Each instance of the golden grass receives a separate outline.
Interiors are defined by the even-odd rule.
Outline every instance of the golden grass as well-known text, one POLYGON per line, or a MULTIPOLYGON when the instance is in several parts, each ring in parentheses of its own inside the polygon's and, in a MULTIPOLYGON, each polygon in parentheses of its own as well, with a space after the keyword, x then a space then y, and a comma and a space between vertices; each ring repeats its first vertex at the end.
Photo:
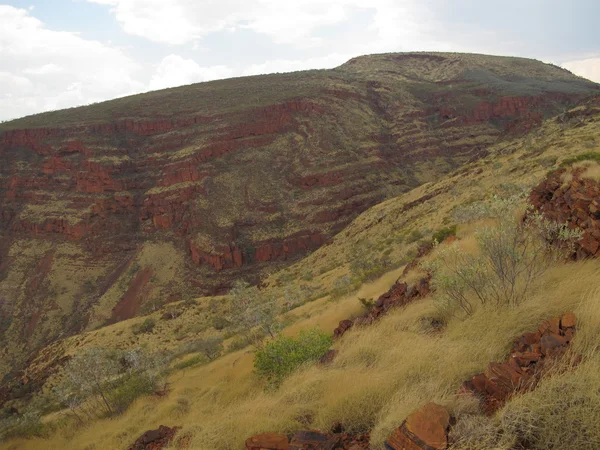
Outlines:
MULTIPOLYGON (((537 327, 542 320, 572 309, 581 320, 573 347, 591 361, 599 360, 593 350, 600 342, 597 332, 600 321, 600 262, 591 261, 568 264, 549 271, 538 282, 527 299, 518 308, 479 308, 474 315, 464 320, 452 319, 443 333, 433 333, 427 322, 436 312, 432 299, 422 300, 392 313, 373 326, 351 331, 337 345, 339 355, 330 367, 308 366, 285 381, 277 392, 263 391, 264 384, 252 374, 252 354, 245 351, 230 354, 208 365, 190 369, 172 376, 172 392, 164 399, 149 398, 141 399, 121 417, 96 422, 74 433, 59 433, 50 439, 14 442, 14 449, 61 448, 83 449, 95 441, 98 448, 124 448, 146 429, 161 425, 183 425, 182 433, 191 434, 191 449, 240 449, 248 436, 261 431, 291 432, 301 428, 328 429, 334 422, 342 421, 348 429, 359 431, 372 430, 373 449, 382 449, 386 437, 412 411, 428 401, 435 401, 445 405, 460 417, 473 408, 457 400, 454 394, 462 381, 475 373, 483 371, 489 362, 504 359, 514 337, 537 327)), ((563 380, 585 379, 593 372, 591 368, 581 372, 577 369, 561 376, 563 380)), ((324 312, 306 319, 304 326, 313 325, 328 314, 324 312)), ((548 392, 554 392, 551 384, 547 386, 548 392)))

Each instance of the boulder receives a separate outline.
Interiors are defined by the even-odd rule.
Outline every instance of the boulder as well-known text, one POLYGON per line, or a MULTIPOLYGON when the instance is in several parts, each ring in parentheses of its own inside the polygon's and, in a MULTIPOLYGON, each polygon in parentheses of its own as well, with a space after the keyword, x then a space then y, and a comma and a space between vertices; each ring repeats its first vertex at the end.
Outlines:
POLYGON ((575 327, 577 322, 574 313, 570 312, 567 312, 562 316, 560 321, 562 330, 563 329, 569 328, 573 328, 575 327))
POLYGON ((319 432, 320 431, 297 431, 293 437, 288 450, 304 450, 308 449, 313 450, 332 450, 338 447, 339 442, 340 444, 340 435, 331 435, 319 432))
POLYGON ((175 427, 171 428, 166 426, 161 425, 158 429, 144 432, 128 450, 160 450, 167 447, 180 427, 175 427))
POLYGON ((289 450, 289 443, 287 437, 283 435, 272 433, 261 433, 263 434, 256 435, 246 440, 245 445, 245 450, 289 450))
POLYGON ((323 365, 327 365, 332 363, 334 359, 337 354, 337 350, 329 349, 319 360, 319 364, 323 365))
POLYGON ((450 416, 446 409, 441 406, 434 403, 429 403, 409 416, 400 427, 396 429, 390 437, 385 443, 387 450, 442 450, 448 448, 448 440, 447 435, 450 422, 450 416))
POLYGON ((339 322, 339 326, 334 330, 334 338, 338 338, 342 336, 345 332, 353 326, 353 322, 351 320, 347 319, 339 322))

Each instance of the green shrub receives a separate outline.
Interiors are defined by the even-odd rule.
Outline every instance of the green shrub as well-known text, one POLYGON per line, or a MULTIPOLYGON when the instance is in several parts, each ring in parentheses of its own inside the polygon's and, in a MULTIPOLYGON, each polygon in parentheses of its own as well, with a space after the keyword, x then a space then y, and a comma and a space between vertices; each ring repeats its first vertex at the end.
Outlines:
POLYGON ((223 349, 223 344, 222 346, 223 339, 219 337, 208 337, 206 338, 197 340, 190 343, 190 348, 193 352, 197 352, 203 354, 208 360, 212 360, 219 356, 223 349))
POLYGON ((440 243, 442 242, 447 238, 451 236, 456 236, 457 226, 455 225, 447 227, 446 227, 439 230, 435 233, 433 234, 432 238, 432 242, 436 242, 440 243))
POLYGON ((207 360, 205 356, 200 354, 194 356, 174 365, 173 368, 175 370, 181 370, 200 364, 205 363, 207 360))
POLYGON ((212 327, 219 331, 230 326, 231 324, 226 318, 219 316, 214 316, 212 320, 212 327))
POLYGON ((33 411, 29 411, 22 414, 18 414, 10 415, 0 420, 0 442, 10 438, 23 438, 27 439, 35 437, 43 437, 46 432, 46 428, 40 420, 40 413, 33 411))
POLYGON ((239 337, 234 339, 233 339, 228 346, 227 351, 229 352, 233 352, 244 349, 250 345, 250 343, 248 339, 244 337, 239 337))
POLYGON ((256 374, 266 378, 270 384, 277 385, 286 377, 296 370, 305 363, 317 360, 325 354, 332 344, 332 336, 317 329, 311 329, 309 330, 303 330, 298 337, 281 336, 274 340, 267 342, 263 347, 256 351, 254 365, 256 374))
POLYGON ((410 244, 415 242, 422 238, 425 234, 425 232, 419 229, 413 229, 406 238, 406 243, 410 244))
POLYGON ((120 380, 112 390, 108 394, 108 399, 113 408, 114 412, 119 414, 125 412, 130 405, 138 398, 145 395, 149 395, 154 393, 157 387, 152 379, 141 374, 135 374, 127 378, 120 380))
POLYGON ((560 167, 567 166, 578 162, 585 161, 595 161, 600 162, 600 152, 588 152, 569 158, 560 163, 560 167))
POLYGON ((134 334, 151 333, 153 330, 156 324, 154 319, 152 318, 148 318, 143 321, 143 322, 139 324, 135 324, 132 326, 132 330, 134 334))
POLYGON ((375 306, 375 300, 374 302, 373 298, 365 298, 359 297, 358 299, 359 301, 365 309, 369 311, 370 310, 375 306))

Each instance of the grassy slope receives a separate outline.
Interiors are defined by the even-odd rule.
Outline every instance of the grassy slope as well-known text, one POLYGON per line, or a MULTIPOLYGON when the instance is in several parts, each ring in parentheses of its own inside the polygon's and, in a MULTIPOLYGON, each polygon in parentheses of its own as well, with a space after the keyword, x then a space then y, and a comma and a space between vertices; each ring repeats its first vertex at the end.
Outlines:
MULTIPOLYGON (((446 405, 465 422, 464 436, 474 438, 464 448, 481 448, 478 443, 488 442, 490 447, 505 448, 493 441, 499 423, 505 426, 534 415, 550 439, 564 439, 569 415, 554 418, 551 427, 546 406, 557 404, 556 390, 565 385, 572 389, 572 395, 595 396, 588 388, 590 382, 596 383, 600 359, 593 350, 600 344, 596 331, 600 323, 600 262, 591 261, 556 267, 536 283, 529 298, 516 309, 481 310, 467 320, 452 320, 443 334, 431 334, 426 319, 436 314, 433 300, 426 299, 394 312, 374 326, 350 333, 337 345, 340 355, 329 368, 310 367, 290 378, 277 392, 263 392, 261 381, 252 374, 252 355, 246 351, 229 354, 208 365, 187 369, 172 376, 172 392, 164 399, 147 398, 139 400, 127 413, 117 419, 98 421, 81 430, 64 429, 48 440, 16 441, 11 444, 13 449, 58 448, 87 448, 93 441, 97 448, 124 448, 146 429, 162 424, 183 424, 183 433, 191 434, 193 449, 238 449, 246 437, 260 431, 291 431, 303 427, 326 428, 339 419, 354 430, 373 429, 373 444, 378 450, 388 434, 407 414, 426 401, 434 400, 446 405), (573 309, 581 321, 574 347, 587 358, 576 371, 544 381, 537 391, 512 402, 493 420, 469 415, 473 407, 455 401, 453 395, 462 380, 486 367, 488 362, 503 359, 513 337, 537 326, 540 320, 573 309)), ((438 183, 423 186, 405 195, 376 206, 361 216, 329 245, 272 279, 272 289, 276 289, 276 279, 296 277, 307 271, 346 262, 350 247, 361 241, 386 242, 395 235, 406 235, 413 228, 437 228, 448 220, 452 208, 506 189, 508 183, 530 185, 537 183, 549 169, 560 164, 561 160, 598 148, 600 136, 600 116, 578 127, 575 121, 565 125, 550 121, 532 137, 493 148, 489 157, 438 183), (403 204, 440 189, 444 192, 404 212, 403 204)), ((331 329, 337 320, 360 312, 357 296, 374 296, 386 290, 399 273, 399 269, 336 303, 323 298, 292 311, 298 320, 287 332, 316 325, 331 329)), ((579 405, 573 411, 581 415, 592 437, 587 439, 591 449, 598 443, 589 440, 597 437, 597 409, 579 405)), ((132 323, 126 322, 85 335, 86 345, 111 345, 111 340, 101 340, 132 323)), ((314 277, 310 284, 327 286, 336 277, 348 272, 348 267, 341 265, 314 277)), ((473 249, 472 234, 475 224, 460 227, 461 245, 473 249)), ((396 254, 407 250, 406 243, 394 238, 388 244, 396 254)), ((159 347, 163 332, 146 337, 148 345, 159 347)))
MULTIPOLYGON (((377 55, 357 58, 336 69, 240 78, 192 85, 123 98, 94 105, 32 116, 0 125, 1 130, 109 122, 122 119, 153 120, 164 117, 209 116, 214 122, 133 141, 127 149, 127 137, 77 132, 71 138, 81 138, 91 152, 90 160, 119 173, 119 169, 148 159, 159 167, 191 158, 190 166, 214 175, 200 182, 184 182, 169 186, 150 185, 117 193, 121 196, 138 197, 143 203, 159 192, 176 202, 182 187, 206 187, 211 195, 196 195, 181 205, 190 235, 180 240, 177 233, 158 232, 135 212, 115 216, 108 212, 104 235, 95 237, 103 246, 116 248, 131 243, 131 249, 100 257, 90 253, 88 245, 80 242, 55 243, 55 234, 34 236, 24 232, 16 243, 11 234, 0 231, 0 247, 10 247, 11 262, 0 277, 0 296, 11 299, 15 307, 5 314, 14 319, 4 335, 5 352, 0 353, 0 377, 24 363, 38 346, 60 337, 102 325, 136 278, 135 268, 154 270, 151 282, 144 287, 141 314, 149 311, 154 303, 212 291, 227 285, 235 278, 255 279, 288 264, 289 260, 252 265, 216 274, 209 268, 190 264, 188 238, 207 253, 231 243, 230 230, 234 230, 236 245, 246 250, 265 239, 279 240, 308 229, 329 235, 338 231, 355 213, 385 197, 392 197, 419 184, 435 181, 440 173, 446 173, 472 157, 464 149, 491 147, 500 130, 487 122, 465 128, 439 123, 436 114, 426 118, 410 116, 413 111, 428 111, 439 93, 445 106, 469 109, 473 102, 494 101, 496 95, 535 95, 541 92, 588 93, 599 87, 556 67, 531 60, 480 55, 418 53, 377 55), (274 143, 231 153, 199 165, 193 160, 213 137, 239 122, 252 125, 259 107, 299 98, 317 103, 333 114, 300 116, 296 130, 279 133, 274 143), (289 180, 328 172, 344 174, 341 184, 304 189, 289 180), (181 147, 148 155, 146 147, 184 137, 194 135, 181 147), (39 272, 35 263, 44 256, 53 262, 47 277, 35 284, 29 283, 39 272), (388 136, 393 145, 379 149, 374 135, 388 136), (344 213, 331 222, 319 219, 340 208, 344 213), (266 213, 258 207, 263 204, 275 205, 276 212, 266 213), (472 92, 483 86, 491 90, 476 98, 472 92), (168 259, 168 265, 158 261, 158 257, 168 259)), ((93 211, 97 202, 110 201, 112 194, 74 193, 66 173, 40 179, 41 157, 25 150, 12 167, 0 168, 0 183, 12 179, 13 170, 26 179, 36 179, 36 185, 11 206, 17 218, 40 224, 49 218, 64 219, 71 225, 88 222, 105 224, 93 211), (43 188, 53 180, 57 187, 43 188)), ((333 270, 348 259, 344 249, 337 257, 311 258, 303 266, 301 287, 314 286, 316 295, 326 293, 347 268, 333 270)), ((406 259, 405 245, 391 242, 392 233, 383 241, 374 232, 372 244, 378 252, 391 251, 396 266, 406 259)), ((82 171, 87 171, 82 155, 64 156, 82 171)), ((158 168, 148 173, 133 171, 132 178, 161 175, 158 168)))

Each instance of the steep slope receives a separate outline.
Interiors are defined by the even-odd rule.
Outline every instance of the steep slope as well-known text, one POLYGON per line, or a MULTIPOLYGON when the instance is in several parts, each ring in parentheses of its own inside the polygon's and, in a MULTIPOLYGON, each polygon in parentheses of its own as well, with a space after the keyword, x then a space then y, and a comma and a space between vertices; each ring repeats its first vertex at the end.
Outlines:
MULTIPOLYGON (((122 416, 95 421, 73 432, 55 432, 50 438, 10 442, 14 448, 128 448, 145 430, 164 425, 183 427, 179 435, 187 439, 173 443, 175 448, 206 449, 210 448, 239 449, 250 435, 267 431, 290 434, 299 429, 327 429, 341 421, 348 431, 370 432, 372 449, 384 449, 384 442, 410 413, 432 400, 448 407, 460 423, 452 433, 466 444, 455 448, 513 448, 526 430, 534 430, 528 448, 594 448, 600 437, 597 418, 598 347, 600 262, 596 259, 559 265, 540 277, 523 303, 513 307, 488 306, 470 317, 453 317, 444 327, 434 321, 442 316, 430 296, 392 311, 369 326, 356 326, 334 345, 338 353, 330 366, 310 366, 294 375, 277 390, 264 390, 264 384, 252 371, 252 352, 234 351, 215 361, 173 373, 169 395, 141 399, 122 416), (573 342, 574 350, 584 357, 577 369, 550 377, 534 392, 511 400, 498 418, 479 415, 471 403, 456 397, 458 385, 487 368, 490 361, 505 361, 513 339, 537 328, 542 321, 571 310, 577 315, 577 336, 573 342), (502 447, 496 440, 509 442, 502 447)), ((530 135, 491 146, 488 155, 433 183, 429 183, 365 211, 327 245, 278 274, 268 278, 269 288, 277 292, 279 279, 286 278, 308 291, 311 286, 329 289, 331 278, 351 274, 352 249, 366 241, 373 244, 369 251, 392 250, 393 260, 412 251, 417 243, 408 238, 415 229, 423 231, 422 237, 429 241, 433 230, 459 221, 458 245, 469 250, 477 245, 473 232, 479 224, 459 219, 461 210, 496 194, 528 193, 537 184, 531 199, 537 204, 540 198, 557 209, 544 208, 547 214, 588 226, 595 203, 581 198, 584 191, 599 187, 597 153, 600 148, 600 97, 545 122, 540 129, 530 135), (571 179, 561 166, 578 160, 571 179), (314 278, 307 282, 301 274, 313 270, 314 278), (559 192, 555 202, 546 193, 555 192, 559 192), (588 220, 579 217, 584 209, 588 220)), ((201 299, 175 319, 161 319, 162 311, 152 314, 157 322, 157 332, 135 336, 130 329, 143 318, 136 318, 60 341, 41 353, 28 375, 34 377, 43 370, 43 365, 93 347, 128 348, 139 346, 174 351, 182 341, 174 338, 174 331, 205 320, 211 309, 209 299, 201 299)), ((328 295, 287 312, 285 335, 316 326, 331 332, 339 320, 364 312, 358 298, 376 297, 390 289, 396 279, 410 280, 411 275, 423 276, 413 269, 405 277, 401 265, 373 283, 365 283, 359 291, 332 302, 328 295)), ((205 328, 183 338, 191 339, 226 333, 205 328)), ((370 259, 366 251, 358 257, 370 259)))
POLYGON ((530 60, 476 55, 415 53, 359 57, 336 69, 225 80, 139 95, 99 104, 29 117, 0 125, 0 294, 3 318, 0 331, 4 349, 2 374, 23 363, 32 350, 56 338, 128 318, 169 301, 222 291, 238 276, 257 280, 303 253, 318 248, 364 210, 390 196, 409 190, 485 153, 488 145, 539 125, 543 117, 554 114, 599 91, 598 86, 557 67, 530 60))

